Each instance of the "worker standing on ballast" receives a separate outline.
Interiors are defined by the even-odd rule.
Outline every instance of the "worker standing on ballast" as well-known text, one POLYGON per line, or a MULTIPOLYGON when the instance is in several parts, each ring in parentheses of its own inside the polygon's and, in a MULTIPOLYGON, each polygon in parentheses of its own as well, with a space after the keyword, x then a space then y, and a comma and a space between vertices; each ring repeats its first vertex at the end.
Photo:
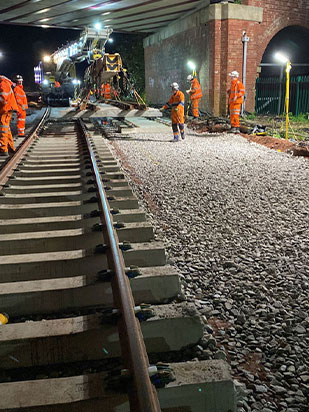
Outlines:
POLYGON ((171 107, 172 111, 171 113, 172 127, 173 132, 174 136, 174 142, 179 142, 179 130, 182 139, 186 138, 185 137, 184 132, 184 94, 179 89, 178 83, 174 82, 171 85, 172 91, 172 95, 168 101, 160 110, 161 111, 171 107))
POLYGON ((240 124, 240 116, 241 106, 243 102, 243 98, 245 94, 245 88, 243 84, 239 79, 239 74, 237 71, 233 71, 228 75, 232 78, 231 81, 231 87, 227 92, 229 97, 229 101, 230 119, 231 126, 230 133, 238 133, 240 132, 239 128, 240 124))
POLYGON ((13 90, 12 91, 13 82, 5 76, 0 75, 0 156, 7 156, 9 155, 8 151, 11 150, 13 153, 15 150, 12 134, 10 128, 10 123, 12 116, 13 111, 18 111, 18 107, 16 101, 13 90))
POLYGON ((197 78, 190 74, 190 75, 187 76, 187 80, 191 83, 191 85, 190 89, 186 91, 189 95, 191 100, 191 108, 194 119, 199 117, 199 103, 202 97, 203 96, 201 87, 199 82, 197 78))
POLYGON ((17 75, 14 80, 16 85, 14 89, 14 93, 18 107, 17 118, 17 126, 18 136, 24 136, 25 134, 26 109, 28 109, 28 104, 26 95, 23 88, 23 79, 21 75, 17 75))

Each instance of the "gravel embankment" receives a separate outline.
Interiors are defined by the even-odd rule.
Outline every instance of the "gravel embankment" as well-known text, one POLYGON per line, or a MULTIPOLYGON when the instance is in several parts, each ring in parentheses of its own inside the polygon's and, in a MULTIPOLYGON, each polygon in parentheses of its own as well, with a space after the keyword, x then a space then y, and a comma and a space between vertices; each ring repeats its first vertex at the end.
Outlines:
POLYGON ((309 237, 309 163, 306 159, 292 157, 249 142, 240 136, 224 134, 209 136, 187 131, 186 139, 178 143, 169 142, 173 135, 168 127, 165 134, 139 135, 132 140, 118 140, 111 143, 122 162, 134 189, 154 226, 157 238, 165 242, 169 258, 178 267, 183 278, 186 298, 194 303, 207 321, 204 338, 197 353, 201 359, 226 358, 231 365, 234 377, 246 383, 248 395, 239 405, 239 411, 266 412, 309 412, 309 380, 309 237))

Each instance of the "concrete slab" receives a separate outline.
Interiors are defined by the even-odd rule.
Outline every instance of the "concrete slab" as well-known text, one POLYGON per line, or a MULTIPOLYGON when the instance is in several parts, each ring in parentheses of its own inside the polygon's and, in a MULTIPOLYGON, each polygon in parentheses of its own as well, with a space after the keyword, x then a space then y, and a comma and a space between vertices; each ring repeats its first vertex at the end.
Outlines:
MULTIPOLYGON (((128 412, 130 407, 126 396, 108 392, 102 383, 107 380, 107 375, 103 372, 89 375, 74 376, 65 378, 39 380, 33 381, 4 383, 0 384, 0 391, 7 395, 0 398, 0 409, 19 408, 27 408, 27 412, 43 412, 47 410, 40 407, 40 405, 53 405, 50 411, 57 412, 67 412, 69 407, 72 412, 82 412, 87 411, 98 412, 104 410, 104 412, 128 412)), ((197 362, 173 363, 169 364, 175 373, 176 381, 169 384, 164 388, 158 389, 158 395, 161 409, 166 411, 193 412, 236 412, 236 393, 228 366, 223 360, 213 360, 197 362)))
POLYGON ((140 209, 133 209, 131 210, 121 210, 120 209, 118 213, 112 215, 113 221, 116 223, 138 222, 142 222, 146 220, 145 212, 140 209))
POLYGON ((123 252, 124 259, 127 266, 135 265, 143 267, 154 266, 158 266, 165 265, 166 261, 165 248, 163 242, 152 241, 154 242, 142 243, 131 243, 131 249, 123 252))
POLYGON ((129 110, 124 110, 117 107, 113 106, 103 103, 96 103, 98 110, 94 111, 88 110, 80 111, 73 115, 73 119, 80 118, 87 120, 88 119, 92 119, 108 117, 118 117, 122 118, 141 117, 162 117, 162 113, 157 109, 153 108, 149 108, 146 110, 139 110, 135 109, 129 110))
POLYGON ((119 241, 122 242, 127 241, 133 243, 149 242, 149 241, 154 239, 153 229, 152 225, 146 222, 138 222, 134 223, 125 223, 123 228, 116 229, 119 241))
MULTIPOLYGON (((1 310, 6 312, 12 316, 25 316, 28 314, 55 313, 77 309, 96 307, 105 307, 109 308, 114 306, 112 290, 110 282, 104 282, 96 281, 98 275, 94 273, 90 275, 83 275, 56 277, 49 279, 26 281, 14 281, 10 279, 5 283, 1 283, 0 293, 1 299, 1 310)), ((175 268, 168 265, 145 268, 138 268, 141 274, 135 278, 130 279, 130 283, 135 303, 137 305, 141 303, 164 303, 176 297, 181 291, 180 279, 175 268)))
POLYGON ((16 219, 8 219, 0 220, 0 234, 20 233, 31 232, 38 232, 52 230, 64 230, 80 228, 91 228, 93 225, 101 223, 99 217, 90 217, 86 218, 79 214, 69 216, 63 216, 41 217, 34 218, 16 219))
MULTIPOLYGON (((88 192, 88 188, 82 188, 82 190, 73 190, 69 191, 67 187, 67 191, 57 191, 39 192, 37 191, 33 193, 27 190, 26 193, 19 192, 12 192, 12 190, 7 191, 5 188, 3 191, 3 195, 0 199, 0 204, 16 204, 39 203, 55 202, 56 201, 60 203, 72 200, 80 200, 87 201, 95 195, 95 192, 88 192)), ((106 189, 106 195, 118 198, 132 198, 133 196, 132 190, 127 186, 122 187, 110 188, 108 186, 106 189)), ((91 185, 95 188, 97 186, 91 185)))
POLYGON ((74 273, 74 275, 91 275, 95 274, 101 270, 108 268, 106 254, 100 254, 92 255, 94 250, 88 250, 82 249, 78 250, 60 252, 38 253, 29 254, 9 255, 1 256, 0 265, 0 272, 1 274, 0 283, 20 281, 46 279, 50 278, 65 277, 74 273))
POLYGON ((144 117, 137 117, 129 120, 137 127, 132 128, 128 128, 125 130, 125 134, 128 135, 134 135, 138 133, 146 134, 151 133, 151 134, 160 133, 165 133, 169 132, 170 128, 170 127, 165 124, 154 121, 144 117))
POLYGON ((87 245, 87 249, 94 248, 96 245, 104 243, 103 234, 99 232, 93 232, 90 227, 88 230, 80 228, 76 228, 72 229, 52 230, 45 231, 25 232, 0 235, 0 255, 11 255, 37 253, 42 253, 62 251, 67 251, 81 249, 87 245))
MULTIPOLYGON (((121 356, 121 352, 117 325, 102 322, 102 315, 96 314, 86 316, 31 322, 8 324, 0 330, 0 346, 1 368, 6 369, 16 368, 16 361, 4 355, 8 353, 19 361, 18 367, 26 367, 92 360, 108 359, 121 356)), ((184 303, 170 306, 164 305, 153 308, 155 316, 140 324, 146 347, 148 353, 154 353, 172 351, 178 351, 190 345, 197 344, 203 335, 203 324, 197 312, 192 305, 184 303)))
MULTIPOLYGON (((103 234, 98 231, 92 231, 92 227, 84 228, 77 227, 77 228, 54 230, 48 228, 44 231, 26 232, 21 230, 14 233, 10 233, 0 234, 0 254, 3 255, 55 252, 60 251, 82 249, 86 244, 88 249, 95 248, 96 245, 104 243, 103 234)), ((144 222, 140 223, 126 223, 124 228, 115 229, 121 242, 126 241, 134 243, 143 242, 147 242, 153 239, 153 230, 150 224, 144 222)))
MULTIPOLYGON (((9 204, 0 204, 0 219, 14 219, 35 217, 67 215, 73 215, 79 213, 85 214, 86 213, 90 213, 95 210, 99 210, 97 203, 83 203, 79 201, 72 201, 70 202, 59 202, 41 203, 19 204, 14 204, 14 208, 9 204)), ((129 198, 115 198, 109 201, 110 208, 123 210, 128 209, 138 209, 138 201, 134 196, 129 198)))

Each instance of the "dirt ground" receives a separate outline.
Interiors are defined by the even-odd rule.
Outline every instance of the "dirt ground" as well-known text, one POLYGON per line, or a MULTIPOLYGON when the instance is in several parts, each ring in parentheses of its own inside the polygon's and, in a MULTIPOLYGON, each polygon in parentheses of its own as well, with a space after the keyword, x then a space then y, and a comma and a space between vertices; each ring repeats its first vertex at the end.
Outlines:
POLYGON ((292 149, 295 145, 295 143, 291 142, 288 140, 281 139, 268 136, 260 136, 241 134, 242 136, 248 140, 248 141, 257 143, 278 151, 285 152, 292 149))
POLYGON ((309 158, 309 145, 305 143, 294 143, 288 140, 273 137, 269 136, 256 136, 254 135, 240 134, 249 141, 257 143, 265 146, 271 149, 276 150, 280 152, 288 152, 296 156, 301 156, 309 158))

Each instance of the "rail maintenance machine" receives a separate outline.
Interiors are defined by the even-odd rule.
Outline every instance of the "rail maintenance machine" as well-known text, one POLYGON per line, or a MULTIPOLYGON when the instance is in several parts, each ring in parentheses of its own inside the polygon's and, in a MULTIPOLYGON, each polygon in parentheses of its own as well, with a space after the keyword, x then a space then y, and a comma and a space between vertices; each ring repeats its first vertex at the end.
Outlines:
POLYGON ((107 54, 104 47, 109 37, 113 30, 109 28, 96 29, 92 28, 86 28, 81 34, 78 40, 68 43, 60 48, 51 55, 45 57, 34 69, 35 79, 35 83, 39 84, 43 102, 51 106, 69 106, 71 101, 82 95, 98 92, 104 83, 112 81, 113 77, 119 73, 126 73, 122 66, 122 61, 119 53, 111 54, 107 54), (87 61, 90 66, 86 70, 84 86, 81 85, 81 81, 76 79, 76 64, 87 61))

